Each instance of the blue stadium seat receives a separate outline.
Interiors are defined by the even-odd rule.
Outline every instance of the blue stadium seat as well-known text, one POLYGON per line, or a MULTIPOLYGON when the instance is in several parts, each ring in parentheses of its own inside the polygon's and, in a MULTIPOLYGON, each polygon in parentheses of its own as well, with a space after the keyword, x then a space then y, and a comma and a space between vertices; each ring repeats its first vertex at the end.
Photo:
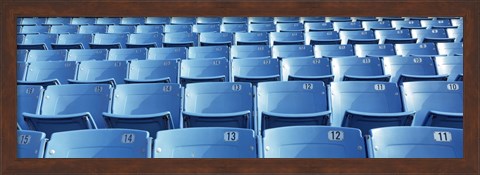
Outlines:
POLYGON ((97 25, 81 25, 79 28, 78 33, 81 34, 91 34, 102 33, 106 33, 107 30, 107 26, 97 25))
POLYGON ((79 28, 79 26, 77 25, 53 25, 55 26, 51 26, 50 29, 49 33, 56 34, 66 34, 64 33, 72 34, 76 34, 78 32, 79 28))
POLYGON ((455 42, 463 42, 463 28, 456 28, 458 29, 453 28, 450 28, 446 29, 446 30, 448 38, 455 38, 455 42))
POLYGON ((314 53, 316 58, 326 57, 327 58, 336 57, 353 56, 355 55, 354 52, 353 46, 350 44, 346 44, 348 45, 315 45, 314 48, 314 53))
POLYGON ((287 58, 314 58, 313 46, 309 45, 274 45, 276 46, 272 46, 272 58, 282 59, 287 58))
POLYGON ((182 92, 179 84, 167 83, 160 84, 156 83, 143 83, 139 84, 135 84, 117 85, 113 93, 114 98, 112 99, 111 108, 108 113, 104 112, 103 114, 108 128, 114 128, 135 129, 148 131, 151 136, 155 138, 157 131, 178 128, 180 123, 181 99, 180 97, 182 92))
POLYGON ((189 83, 208 82, 229 82, 229 63, 227 59, 196 59, 192 60, 181 60, 180 80, 180 84, 184 86, 189 83))
POLYGON ((45 133, 41 132, 25 130, 20 130, 18 131, 17 132, 17 158, 43 158, 46 144, 47 141, 45 133))
POLYGON ((389 16, 387 17, 377 17, 379 20, 388 22, 395 21, 402 21, 406 20, 402 17, 394 16, 389 16))
POLYGON ((233 45, 231 48, 231 59, 248 58, 271 58, 271 50, 269 46, 265 45, 233 45))
POLYGON ((333 22, 333 25, 334 31, 363 31, 362 24, 360 21, 353 22, 347 21, 342 21, 340 22, 333 22))
POLYGON ((248 17, 248 23, 251 24, 274 24, 274 17, 248 17))
POLYGON ((228 59, 230 58, 229 47, 227 46, 198 46, 196 47, 190 47, 188 50, 188 59, 216 59, 220 58, 224 59, 228 59))
POLYGON ((52 49, 51 45, 52 43, 56 43, 58 37, 57 34, 26 34, 23 41, 21 44, 17 44, 17 49, 19 50, 23 49, 30 50, 50 50, 52 49))
POLYGON ((231 80, 235 82, 251 82, 255 87, 258 82, 272 81, 280 81, 280 64, 278 59, 264 58, 266 59, 236 59, 232 60, 232 75, 231 80))
POLYGON ((72 19, 70 24, 75 25, 94 25, 96 20, 95 18, 85 17, 76 17, 72 18, 72 19))
POLYGON ((158 47, 162 47, 163 43, 163 34, 159 33, 136 33, 134 34, 129 34, 129 38, 127 44, 126 42, 126 47, 129 48, 147 48, 158 47))
POLYGON ((128 48, 126 49, 111 49, 109 52, 107 60, 112 61, 120 61, 139 60, 145 60, 147 57, 147 49, 145 48, 128 48))
POLYGON ((412 29, 411 32, 413 38, 418 38, 417 43, 427 43, 434 42, 432 43, 443 42, 454 42, 455 38, 447 38, 447 34, 445 30, 446 29, 412 29))
POLYGON ((242 82, 209 82, 205 83, 199 83, 187 84, 185 90, 184 110, 182 113, 181 128, 202 127, 229 127, 254 129, 254 97, 252 85, 250 83, 242 82))
POLYGON ((17 50, 17 56, 16 54, 17 60, 17 62, 26 62, 26 61, 28 54, 28 50, 17 50))
POLYGON ((359 57, 377 57, 390 56, 394 56, 396 55, 394 45, 392 44, 357 44, 354 46, 355 54, 359 57))
POLYGON ((305 24, 308 23, 312 23, 325 22, 325 17, 315 16, 309 16, 307 17, 300 17, 300 22, 305 24))
POLYGON ((379 81, 388 82, 390 79, 390 75, 384 75, 381 59, 377 57, 360 57, 362 58, 354 57, 342 57, 340 58, 332 58, 331 61, 332 66, 332 70, 334 77, 334 81, 379 81))
POLYGON ((148 50, 148 54, 147 59, 150 60, 161 60, 176 59, 178 60, 187 58, 187 48, 183 47, 175 47, 171 48, 151 48, 148 50))
POLYGON ((263 82, 258 84, 257 91, 257 103, 258 107, 257 112, 257 130, 262 134, 266 129, 287 126, 310 125, 329 125, 330 112, 327 89, 323 82, 313 81, 278 81, 276 82, 263 82))
POLYGON ((23 26, 30 25, 40 25, 45 24, 46 20, 46 18, 42 17, 25 17, 27 18, 22 18, 21 23, 20 21, 20 25, 25 25, 23 26))
POLYGON ((379 43, 379 39, 376 39, 373 31, 340 31, 339 34, 341 40, 342 40, 341 44, 350 44, 354 45, 359 44, 377 44, 379 43))
POLYGON ((447 81, 448 75, 437 75, 435 65, 431 57, 418 57, 408 56, 404 57, 396 56, 383 57, 383 62, 384 70, 386 75, 391 75, 390 82, 398 83, 400 86, 403 82, 416 81, 447 81))
POLYGON ((129 66, 127 78, 125 80, 126 83, 162 83, 160 82, 167 83, 178 83, 179 71, 179 61, 173 60, 133 60, 129 62, 129 66))
POLYGON ((25 81, 18 81, 17 84, 19 85, 23 84, 30 85, 41 85, 43 86, 64 84, 68 84, 67 80, 73 78, 75 75, 75 66, 76 68, 75 62, 71 61, 41 61, 39 62, 33 62, 27 63, 28 65, 26 71, 25 77, 25 81))
POLYGON ((107 33, 114 33, 127 34, 134 33, 136 29, 135 30, 135 26, 127 25, 109 25, 107 28, 107 33))
POLYGON ((30 128, 28 126, 25 122, 24 118, 22 114, 23 113, 25 112, 34 114, 38 113, 37 109, 39 109, 40 102, 43 97, 43 93, 44 89, 40 86, 32 85, 18 85, 17 88, 17 123, 22 129, 27 130, 30 128))
POLYGON ((192 26, 192 32, 199 33, 218 32, 220 32, 220 25, 218 24, 197 24, 192 26))
POLYGON ((54 133, 47 145, 45 156, 45 158, 151 158, 151 150, 152 140, 148 132, 139 130, 125 129, 99 129, 97 130, 87 130, 69 131, 54 133))
POLYGON ((100 25, 116 25, 120 24, 121 18, 117 17, 99 17, 101 18, 97 18, 95 24, 100 25))
POLYGON ((93 49, 113 49, 126 48, 126 44, 128 40, 128 34, 116 34, 110 33, 106 34, 100 33, 96 33, 98 34, 94 34, 93 41, 94 42, 90 43, 90 48, 93 49))
POLYGON ((282 63, 282 81, 322 81, 326 84, 328 84, 332 81, 334 77, 331 70, 330 60, 326 58, 314 58, 316 59, 308 58, 293 58, 289 59, 283 59, 281 65, 282 63))
POLYGON ((145 24, 145 17, 124 17, 122 18, 121 19, 120 24, 123 25, 141 25, 145 24))
POLYGON ((459 28, 463 28, 463 17, 459 17, 461 18, 451 19, 450 19, 452 26, 457 26, 459 28))
POLYGON ((239 23, 241 24, 222 24, 220 27, 220 31, 223 32, 229 33, 244 32, 248 32, 248 25, 243 23, 239 23))
POLYGON ((164 26, 164 32, 167 33, 183 32, 190 33, 192 32, 192 25, 180 25, 168 24, 164 26))
POLYGON ((328 22, 350 22, 353 20, 349 17, 342 17, 336 16, 338 17, 325 17, 325 20, 328 22))
POLYGON ((153 157, 156 158, 257 158, 257 139, 253 130, 249 129, 218 127, 209 127, 207 128, 190 128, 159 131, 157 134, 157 138, 154 142, 153 157))
POLYGON ((23 43, 25 36, 26 35, 21 34, 17 34, 16 37, 17 44, 19 44, 23 43))
POLYGON ((333 24, 334 23, 328 22, 316 22, 312 23, 306 23, 304 24, 305 32, 309 32, 324 31, 334 31, 333 24))
POLYGON ((397 30, 375 30, 375 36, 378 40, 379 38, 379 44, 398 44, 415 43, 417 42, 417 38, 413 38, 412 39, 411 34, 409 29, 401 29, 397 30))
POLYGON ((320 31, 316 32, 305 32, 305 44, 308 45, 330 45, 341 44, 341 40, 339 36, 339 33, 335 31, 320 31))
POLYGON ((164 36, 164 40, 163 47, 191 47, 200 45, 198 43, 199 39, 198 38, 198 34, 196 33, 179 32, 176 32, 172 33, 165 33, 164 36))
POLYGON ((199 42, 200 46, 210 46, 223 45, 230 46, 233 44, 234 40, 234 35, 231 33, 201 33, 199 37, 199 42))
POLYGON ((304 32, 304 25, 301 23, 280 23, 276 24, 276 32, 304 32))
POLYGON ((358 21, 362 22, 367 21, 378 21, 380 20, 375 17, 371 16, 362 16, 360 17, 350 17, 352 21, 358 21))
POLYGON ((418 16, 414 17, 416 16, 412 17, 412 16, 410 17, 405 17, 403 18, 407 21, 412 20, 419 20, 417 21, 426 20, 432 20, 435 18, 433 17, 418 16))
POLYGON ((225 24, 247 24, 248 22, 248 18, 246 17, 240 17, 236 16, 238 17, 223 17, 222 19, 222 23, 225 24))
POLYGON ((24 62, 17 62, 16 73, 17 71, 17 81, 23 81, 25 79, 26 69, 27 64, 24 62))
POLYGON ((90 45, 88 44, 92 43, 93 39, 93 38, 92 34, 60 34, 56 43, 52 43, 52 49, 90 49, 90 45))
POLYGON ((263 33, 268 32, 275 32, 276 30, 276 25, 272 23, 252 23, 254 24, 249 24, 248 27, 249 32, 261 32, 263 33))
POLYGON ((420 21, 421 20, 410 20, 406 21, 402 20, 393 20, 395 21, 391 21, 392 27, 393 27, 397 30, 402 29, 426 29, 426 27, 422 27, 420 21))
POLYGON ((423 126, 446 127, 463 129, 463 82, 444 82, 439 81, 433 82, 424 81, 422 82, 408 82, 403 84, 402 91, 403 92, 406 109, 410 111, 416 111, 415 117, 412 126, 423 126))
POLYGON ((463 79, 463 56, 438 56, 434 58, 434 59, 436 66, 437 73, 440 75, 449 75, 448 77, 448 81, 462 81, 463 79))
POLYGON ((395 48, 397 55, 408 56, 434 56, 438 55, 438 52, 436 47, 434 43, 421 43, 417 44, 395 44, 395 48))
POLYGON ((171 21, 170 22, 171 24, 180 25, 191 25, 196 24, 196 17, 171 17, 171 21))
POLYGON ((244 32, 237 32, 239 33, 235 33, 235 45, 269 45, 269 35, 266 31, 265 33, 261 32, 256 33, 244 32))
POLYGON ((289 16, 287 17, 274 17, 274 22, 275 24, 288 23, 298 23, 300 22, 300 18, 298 17, 289 16))
POLYGON ((452 27, 451 21, 448 19, 437 19, 435 20, 421 20, 420 22, 422 27, 426 27, 427 29, 438 28, 447 28, 452 27))
POLYGON ((45 26, 42 25, 38 26, 23 26, 18 34, 42 34, 49 33, 50 27, 51 26, 45 26))
POLYGON ((303 32, 270 32, 269 35, 270 40, 270 44, 271 46, 276 45, 303 45, 305 44, 305 40, 303 32))
POLYGON ((415 111, 404 111, 400 92, 398 87, 395 83, 381 82, 357 81, 345 81, 343 82, 333 82, 330 84, 331 88, 331 101, 333 112, 331 120, 331 126, 337 126, 358 128, 362 131, 362 135, 367 135, 370 129, 375 128, 393 126, 410 126, 413 120, 415 111))
POLYGON ((457 43, 436 43, 437 48, 439 55, 445 55, 450 56, 459 55, 463 55, 463 43, 455 42, 457 43))
POLYGON ((108 51, 107 49, 72 49, 68 51, 67 61, 86 61, 95 60, 102 61, 107 59, 108 51))
POLYGON ((371 158, 463 158, 463 130, 461 129, 433 127, 388 127, 384 128, 379 128, 370 130, 371 137, 367 138, 366 143, 368 150, 368 157, 371 158))
POLYGON ((145 22, 145 24, 152 25, 161 25, 170 24, 171 18, 169 17, 146 17, 145 22))
POLYGON ((114 86, 117 84, 124 84, 124 79, 126 78, 127 70, 127 63, 124 61, 82 61, 78 63, 75 79, 68 80, 70 84, 88 84, 101 83, 110 84, 114 86))
POLYGON ((392 28, 391 23, 390 21, 362 21, 362 27, 366 30, 373 30, 371 31, 378 30, 394 30, 394 28, 392 28))
POLYGON ((23 113, 25 119, 27 124, 31 130, 41 131, 45 133, 47 138, 51 138, 52 133, 64 131, 84 129, 88 129, 105 128, 105 123, 102 117, 102 112, 108 111, 108 106, 110 102, 111 94, 111 85, 89 84, 76 84, 74 85, 66 85, 50 86, 45 90, 39 114, 23 113))
POLYGON ((268 158, 366 158, 366 147, 363 138, 359 129, 353 128, 322 126, 292 126, 288 127, 282 127, 269 129, 265 130, 265 135, 263 139, 263 148, 258 148, 263 150, 264 155, 261 157, 268 158))
POLYGON ((163 33, 164 31, 164 26, 162 25, 138 25, 137 24, 135 33, 163 33))
POLYGON ((222 17, 197 17, 196 20, 196 24, 208 25, 213 24, 221 24, 222 22, 222 17))
POLYGON ((65 61, 67 56, 67 50, 30 50, 27 57, 27 62, 46 61, 65 61))

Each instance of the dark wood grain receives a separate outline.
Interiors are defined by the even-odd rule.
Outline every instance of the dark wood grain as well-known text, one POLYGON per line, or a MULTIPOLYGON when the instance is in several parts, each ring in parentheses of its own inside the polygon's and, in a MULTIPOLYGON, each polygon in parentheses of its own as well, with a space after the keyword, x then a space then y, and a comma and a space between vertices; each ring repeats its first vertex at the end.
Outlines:
POLYGON ((428 173, 479 174, 479 98, 479 37, 479 3, 474 1, 459 1, 453 0, 431 1, 348 1, 344 2, 292 1, 124 1, 94 1, 90 0, 66 2, 62 1, 44 1, 2 1, 1 18, 1 61, 0 65, 1 85, 1 135, 0 140, 1 154, 1 174, 44 173, 48 174, 57 173, 255 173, 359 173, 428 173), (74 17, 81 16, 116 16, 120 17, 129 16, 464 16, 464 22, 464 121, 464 159, 459 159, 194 159, 46 159, 16 159, 16 72, 16 42, 15 38, 16 28, 16 17, 27 17, 29 16, 61 17, 66 16, 74 17))

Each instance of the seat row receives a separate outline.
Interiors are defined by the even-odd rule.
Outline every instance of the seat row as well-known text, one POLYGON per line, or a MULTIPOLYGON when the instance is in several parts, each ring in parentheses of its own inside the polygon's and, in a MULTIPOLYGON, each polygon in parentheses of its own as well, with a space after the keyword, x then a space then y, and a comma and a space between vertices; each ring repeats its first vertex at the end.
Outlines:
POLYGON ((435 158, 463 158, 463 129, 429 127, 384 127, 370 130, 370 136, 363 138, 358 129, 337 127, 319 126, 293 126, 268 129, 264 137, 255 135, 251 129, 213 127, 177 129, 157 132, 157 137, 152 145, 148 132, 128 129, 109 129, 69 131, 54 133, 50 140, 45 138, 45 134, 41 132, 23 130, 17 131, 18 142, 17 151, 17 158, 152 158, 287 158, 435 158))
POLYGON ((463 128, 463 82, 428 81, 408 82, 399 87, 394 83, 362 81, 332 82, 330 86, 325 86, 322 82, 306 81, 294 81, 292 82, 262 82, 256 87, 244 82, 214 82, 189 84, 183 89, 179 84, 163 83, 137 84, 119 85, 115 87, 104 84, 77 84, 49 86, 45 89, 40 86, 29 86, 21 85, 17 87, 18 101, 17 121, 20 128, 45 132, 48 139, 54 133, 69 130, 107 128, 124 128, 146 130, 154 137, 157 131, 178 128, 205 127, 231 127, 252 129, 259 135, 263 135, 266 129, 286 126, 309 125, 321 125, 359 128, 364 135, 374 128, 392 126, 429 126, 463 128))

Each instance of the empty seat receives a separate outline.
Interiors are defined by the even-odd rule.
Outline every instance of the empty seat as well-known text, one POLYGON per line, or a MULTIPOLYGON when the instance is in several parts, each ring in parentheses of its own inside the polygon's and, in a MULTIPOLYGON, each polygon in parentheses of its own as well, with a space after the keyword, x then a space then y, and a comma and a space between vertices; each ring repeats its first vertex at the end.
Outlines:
POLYGON ((258 108, 257 121, 258 129, 262 134, 266 129, 287 126, 310 125, 329 125, 330 111, 327 95, 327 89, 323 82, 313 81, 279 81, 275 82, 263 82, 258 84, 257 91, 257 102, 258 108))
POLYGON ((19 34, 42 34, 49 33, 50 27, 51 26, 45 26, 41 25, 39 26, 23 26, 20 31, 19 34))
POLYGON ((230 46, 232 45, 234 41, 234 37, 232 33, 201 33, 199 37, 200 46, 208 46, 223 45, 230 46))
POLYGON ((249 32, 237 32, 239 33, 235 33, 235 45, 269 45, 269 34, 266 32, 251 33, 249 32))
POLYGON ((449 127, 463 129, 463 82, 440 82, 442 81, 432 82, 424 81, 422 82, 412 82, 404 83, 402 91, 403 92, 406 109, 410 111, 416 111, 414 120, 412 125, 417 126, 449 127))
POLYGON ((281 59, 285 58, 304 57, 309 57, 313 58, 314 57, 313 46, 309 45, 274 45, 276 46, 272 46, 272 57, 275 58, 281 59))
POLYGON ((17 53, 16 58, 17 62, 25 62, 27 58, 28 52, 28 50, 17 50, 17 53))
POLYGON ((257 139, 253 130, 249 129, 216 127, 209 127, 207 128, 190 128, 159 131, 157 134, 157 138, 154 143, 153 156, 155 158, 257 158, 257 139))
POLYGON ((384 70, 386 75, 391 75, 390 82, 394 82, 400 85, 404 82, 415 81, 446 81, 448 76, 449 75, 437 75, 435 65, 431 57, 418 57, 408 56, 404 57, 396 56, 389 56, 383 58, 383 62, 384 70))
POLYGON ((309 16, 307 17, 300 17, 300 22, 305 24, 308 23, 323 22, 325 22, 325 17, 317 16, 309 16))
POLYGON ((126 47, 129 48, 145 48, 158 47, 162 47, 163 43, 163 35, 159 33, 137 33, 135 34, 129 34, 129 38, 127 44, 126 42, 126 47))
POLYGON ((222 22, 222 17, 197 17, 196 19, 196 23, 199 24, 205 25, 214 24, 221 24, 222 22))
POLYGON ((107 26, 97 25, 81 25, 79 28, 79 29, 78 33, 81 34, 91 34, 102 33, 106 33, 107 29, 107 26))
POLYGON ((175 48, 151 48, 148 50, 148 54, 147 59, 150 60, 161 60, 176 59, 178 60, 187 58, 187 48, 177 47, 173 47, 175 48))
POLYGON ((176 32, 172 33, 165 33, 163 47, 189 47, 198 46, 198 34, 196 33, 176 32))
POLYGON ((134 33, 136 29, 135 30, 135 26, 127 25, 109 25, 107 29, 107 33, 124 33, 128 34, 130 33, 134 33))
POLYGON ((440 55, 445 55, 449 56, 458 55, 463 55, 463 43, 436 43, 437 48, 439 56, 440 55))
POLYGON ((397 30, 402 29, 424 29, 427 27, 422 27, 420 21, 421 20, 406 20, 408 21, 400 20, 393 20, 395 21, 391 21, 392 27, 393 27, 397 30))
POLYGON ((46 61, 65 61, 67 56, 67 51, 65 50, 31 50, 28 55, 27 58, 27 62, 46 61))
POLYGON ((229 64, 227 59, 195 59, 193 60, 182 60, 181 62, 180 79, 180 83, 184 86, 189 83, 208 82, 229 82, 229 64))
POLYGON ((91 25, 95 24, 96 19, 95 18, 85 17, 74 17, 73 19, 72 17, 71 24, 74 25, 91 25))
POLYGON ((69 83, 82 84, 105 83, 113 85, 120 84, 124 84, 124 79, 126 78, 127 70, 127 63, 124 61, 82 61, 78 63, 76 76, 74 80, 69 80, 69 83))
POLYGON ((111 108, 108 113, 103 113, 108 128, 114 128, 135 129, 148 131, 152 137, 155 137, 158 131, 163 130, 178 128, 180 123, 181 99, 181 88, 179 84, 167 83, 160 84, 156 83, 143 83, 139 84, 133 84, 117 85, 113 93, 114 97, 111 104, 111 108))
POLYGON ((64 84, 68 84, 68 79, 74 78, 75 74, 75 66, 76 68, 75 62, 71 61, 41 61, 39 62, 32 62, 28 63, 25 77, 25 81, 18 81, 17 84, 41 85, 45 86, 52 85, 64 84))
POLYGON ((337 16, 335 17, 325 17, 325 20, 328 22, 350 22, 353 20, 349 17, 344 17, 337 16))
POLYGON ((248 18, 246 17, 223 17, 222 19, 222 23, 225 24, 244 24, 248 23, 248 18))
POLYGON ((375 36, 378 40, 379 38, 379 44, 400 44, 411 43, 415 43, 417 42, 417 38, 412 38, 409 29, 400 29, 398 30, 375 30, 375 36))
POLYGON ((51 26, 50 29, 49 33, 56 34, 63 34, 67 33, 72 34, 76 34, 78 32, 79 26, 77 25, 54 25, 56 26, 51 26))
POLYGON ((117 17, 99 17, 101 18, 97 18, 95 24, 100 25, 116 25, 120 24, 121 18, 117 17))
POLYGON ((46 20, 46 18, 42 17, 25 17, 24 19, 23 17, 20 23, 22 25, 40 25, 45 24, 46 20))
POLYGON ((330 45, 341 44, 341 40, 338 32, 334 31, 319 31, 317 32, 305 32, 305 44, 308 45, 330 45))
POLYGON ((187 84, 185 91, 184 109, 181 121, 181 128, 202 127, 224 127, 243 128, 254 129, 254 97, 252 85, 250 83, 242 82, 210 82, 206 83, 199 83, 187 84))
POLYGON ((111 34, 113 33, 106 34, 96 33, 98 34, 94 34, 93 41, 94 42, 90 43, 90 48, 93 49, 103 49, 126 48, 126 44, 128 40, 128 35, 126 34, 111 34))
POLYGON ((360 57, 365 57, 370 56, 375 57, 392 56, 396 55, 394 46, 392 45, 394 44, 357 44, 354 46, 355 54, 360 57))
POLYGON ((68 51, 67 61, 82 61, 99 60, 99 61, 108 59, 107 58, 108 52, 108 50, 104 49, 72 49, 68 51))
POLYGON ((216 32, 220 32, 220 25, 218 24, 197 24, 192 26, 192 32, 199 33, 216 32))
POLYGON ((111 87, 110 85, 91 84, 78 84, 72 85, 67 85, 49 86, 45 91, 40 109, 39 108, 40 114, 23 113, 26 122, 31 130, 41 131, 45 133, 47 138, 51 138, 51 134, 57 132, 75 130, 88 129, 105 128, 105 123, 102 117, 102 112, 106 112, 110 101, 111 87))
POLYGON ((333 27, 335 31, 363 31, 362 24, 360 21, 353 22, 347 21, 343 22, 333 22, 333 27))
POLYGON ((232 60, 232 80, 235 82, 249 82, 255 85, 259 82, 270 81, 280 81, 280 64, 278 59, 264 58, 266 59, 236 59, 232 60))
POLYGON ((182 32, 191 33, 192 31, 192 26, 190 25, 181 25, 167 24, 166 26, 165 24, 164 31, 166 33, 182 32))
POLYGON ((171 17, 171 21, 170 22, 171 24, 180 25, 191 25, 196 24, 196 17, 171 17))
POLYGON ((164 26, 162 25, 138 25, 137 24, 135 33, 163 33, 164 31, 164 26))
POLYGON ((154 25, 161 25, 170 24, 170 22, 171 18, 169 17, 146 17, 145 22, 145 24, 154 25))
POLYGON ((273 24, 274 22, 274 17, 248 17, 248 20, 249 24, 273 24))
POLYGON ((252 23, 254 24, 249 24, 248 27, 249 32, 274 32, 276 31, 276 27, 275 24, 271 23, 252 23))
POLYGON ((16 71, 17 77, 17 81, 23 81, 25 79, 26 69, 27 64, 24 62, 17 62, 16 71))
POLYGON ((339 34, 340 38, 342 41, 341 45, 342 44, 353 44, 351 45, 360 44, 377 44, 379 43, 379 39, 376 39, 373 31, 340 31, 339 34))
POLYGON ((431 42, 435 43, 440 42, 454 42, 454 39, 456 38, 447 38, 447 34, 445 30, 446 29, 412 29, 411 31, 413 39, 414 38, 418 38, 417 43, 427 43, 431 42))
POLYGON ((306 23, 304 24, 305 32, 325 31, 334 31, 333 24, 334 23, 328 22, 315 22, 313 23, 306 23))
POLYGON ((348 45, 315 45, 314 48, 314 53, 316 58, 327 57, 325 58, 337 57, 352 56, 356 55, 354 53, 353 46, 350 44, 346 44, 348 45))
POLYGON ((50 50, 52 49, 51 45, 52 43, 56 43, 58 37, 57 34, 26 34, 23 41, 21 44, 17 44, 17 49, 19 50, 23 49, 30 50, 50 50))
POLYGON ((41 132, 25 130, 20 130, 18 131, 17 132, 17 158, 43 158, 46 144, 47 141, 45 133, 41 132))
POLYGON ((274 17, 274 22, 275 24, 288 23, 298 23, 300 22, 300 18, 299 17, 289 16, 287 17, 274 17))
POLYGON ((46 149, 45 158, 151 158, 151 147, 152 141, 148 132, 139 130, 125 129, 99 129, 97 130, 87 130, 69 131, 54 133, 48 143, 46 149))
POLYGON ((362 135, 367 135, 370 129, 375 128, 393 126, 410 126, 413 120, 415 112, 411 111, 405 112, 403 109, 402 99, 398 87, 395 83, 362 81, 346 81, 342 82, 331 82, 331 101, 333 112, 331 120, 332 126, 337 126, 358 128, 362 131, 362 135))
POLYGON ((282 81, 323 81, 326 85, 333 81, 333 77, 330 64, 330 60, 326 58, 316 58, 314 59, 310 58, 293 58, 289 59, 283 59, 281 65, 282 63, 282 81))
POLYGON ((417 44, 395 44, 395 48, 397 55, 408 56, 434 56, 438 55, 438 52, 436 47, 434 43, 421 43, 417 44))
POLYGON ((463 81, 463 56, 437 56, 434 61, 435 61, 437 73, 440 75, 448 75, 448 81, 463 81))
POLYGON ((452 27, 452 25, 450 19, 436 19, 434 20, 421 20, 420 22, 422 27, 426 27, 427 29, 438 28, 447 28, 452 27))
POLYGON ((196 47, 190 47, 188 50, 188 58, 191 59, 216 59, 220 58, 224 59, 228 59, 230 58, 229 47, 227 46, 201 46, 196 47))
POLYGON ((448 38, 455 38, 455 42, 463 42, 463 28, 450 28, 446 29, 446 30, 448 38))
POLYGON ((56 43, 52 43, 52 48, 55 49, 90 49, 90 44, 93 40, 93 36, 90 34, 60 34, 56 43))
POLYGON ((248 32, 248 25, 243 23, 239 23, 241 24, 222 24, 220 27, 220 31, 223 32, 229 33, 244 32, 248 32))
POLYGON ((147 49, 145 48, 129 48, 127 49, 112 49, 109 51, 107 60, 112 61, 120 61, 139 60, 145 60, 147 57, 147 49))
POLYGON ((459 17, 461 18, 454 18, 450 19, 452 26, 457 26, 459 28, 463 28, 463 17, 459 17))
POLYGON ((277 24, 276 25, 276 32, 303 32, 304 30, 304 25, 301 23, 279 23, 277 24))
POLYGON ((359 17, 350 17, 352 21, 362 21, 360 22, 369 21, 377 21, 379 20, 375 17, 371 16, 363 16, 359 17))
POLYGON ((167 83, 178 83, 179 71, 179 62, 175 60, 133 60, 129 62, 129 66, 127 78, 125 80, 126 83, 162 83, 160 82, 167 83))
POLYGON ((370 130, 371 137, 367 138, 368 156, 370 158, 463 158, 463 130, 461 129, 430 127, 388 127, 384 128, 379 128, 370 130))
POLYGON ((391 23, 390 21, 362 21, 362 25, 364 29, 368 31, 369 30, 392 30, 395 28, 392 28, 391 23))
POLYGON ((122 18, 121 19, 120 24, 123 25, 141 25, 145 24, 145 17, 124 17, 122 18))
POLYGON ((18 85, 17 88, 17 123, 22 129, 27 130, 29 129, 28 125, 26 124, 23 116, 22 113, 27 112, 25 113, 30 113, 34 114, 38 112, 40 112, 36 110, 38 109, 40 104, 43 97, 43 93, 44 89, 42 86, 32 85, 18 85))
POLYGON ((17 34, 16 37, 17 44, 19 44, 23 43, 25 36, 26 35, 21 34, 17 34))
POLYGON ((303 45, 305 44, 305 40, 303 32, 271 32, 269 35, 270 40, 270 44, 271 46, 276 45, 303 45))
POLYGON ((384 75, 382 64, 381 60, 377 57, 364 57, 360 58, 356 57, 344 57, 340 58, 332 58, 331 61, 332 66, 332 70, 334 77, 334 81, 381 81, 388 82, 390 79, 390 75, 384 75))
POLYGON ((231 59, 246 58, 270 58, 271 56, 271 50, 269 46, 265 45, 235 45, 231 47, 231 59))
POLYGON ((265 135, 263 138, 263 158, 366 158, 366 148, 360 130, 353 128, 322 126, 291 126, 289 127, 282 127, 269 129, 265 130, 265 135))

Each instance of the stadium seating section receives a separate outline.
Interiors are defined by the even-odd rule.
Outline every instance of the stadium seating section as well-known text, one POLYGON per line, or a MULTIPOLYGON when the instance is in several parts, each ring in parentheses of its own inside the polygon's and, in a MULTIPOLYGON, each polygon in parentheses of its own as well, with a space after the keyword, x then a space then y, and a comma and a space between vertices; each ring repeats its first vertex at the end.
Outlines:
POLYGON ((190 17, 23 17, 17 19, 17 157, 22 158, 463 158, 463 17, 359 17, 190 17))

